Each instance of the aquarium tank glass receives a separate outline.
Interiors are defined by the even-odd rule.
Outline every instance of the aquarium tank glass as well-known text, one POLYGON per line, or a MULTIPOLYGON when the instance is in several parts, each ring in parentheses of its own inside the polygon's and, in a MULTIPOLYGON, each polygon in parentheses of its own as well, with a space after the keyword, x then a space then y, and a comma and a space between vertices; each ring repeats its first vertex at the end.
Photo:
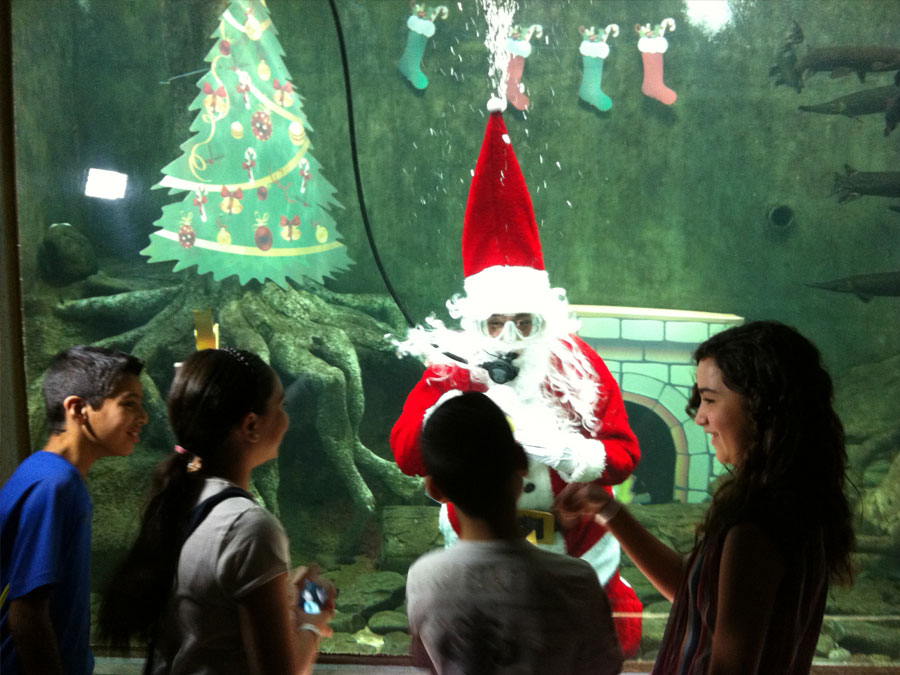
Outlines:
MULTIPOLYGON (((461 242, 466 204, 493 97, 506 101, 502 119, 528 188, 550 285, 564 289, 583 340, 601 355, 620 389, 643 459, 615 492, 654 533, 686 553, 722 470, 704 433, 684 412, 693 378, 692 348, 723 328, 758 318, 791 323, 817 344, 835 381, 837 409, 846 428, 857 547, 855 585, 830 591, 815 664, 900 665, 900 128, 900 3, 877 0, 452 0, 444 5, 377 0, 11 0, 18 252, 31 445, 43 443, 41 379, 52 355, 70 344, 87 343, 129 350, 147 363, 143 383, 150 420, 132 457, 98 463, 87 481, 94 502, 93 581, 97 589, 134 536, 152 467, 174 449, 164 405, 176 364, 197 348, 228 346, 256 351, 275 368, 284 383, 291 424, 277 459, 255 471, 252 489, 287 528, 294 565, 315 561, 340 590, 333 636, 322 643, 323 658, 330 654, 382 658, 408 654, 404 591, 406 569, 420 554, 443 545, 438 506, 424 495, 422 479, 399 470, 390 445, 391 430, 427 364, 398 348, 413 326, 459 327, 446 302, 464 290, 461 242)), ((632 660, 653 662, 670 606, 624 555, 618 569, 640 599, 640 639, 632 660)))

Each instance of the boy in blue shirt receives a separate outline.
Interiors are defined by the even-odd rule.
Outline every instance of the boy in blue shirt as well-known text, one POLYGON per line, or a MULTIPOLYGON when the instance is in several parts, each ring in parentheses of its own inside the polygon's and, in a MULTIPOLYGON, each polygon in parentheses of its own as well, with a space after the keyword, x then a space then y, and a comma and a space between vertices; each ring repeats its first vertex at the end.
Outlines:
POLYGON ((50 675, 62 674, 89 675, 94 670, 90 646, 90 549, 92 504, 84 481, 93 462, 103 457, 130 455, 148 418, 143 406, 143 393, 139 377, 144 364, 139 359, 117 351, 89 346, 76 346, 56 354, 43 380, 46 418, 50 436, 44 449, 26 458, 0 491, 0 650, 0 671, 5 675, 31 674, 50 675))

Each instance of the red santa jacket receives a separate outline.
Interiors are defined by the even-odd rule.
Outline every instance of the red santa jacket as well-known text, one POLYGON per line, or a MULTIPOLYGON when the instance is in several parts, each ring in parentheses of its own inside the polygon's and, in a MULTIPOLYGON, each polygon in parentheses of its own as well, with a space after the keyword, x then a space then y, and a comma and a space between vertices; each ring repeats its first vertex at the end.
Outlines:
MULTIPOLYGON (((632 473, 640 458, 640 451, 635 437, 628 424, 623 401, 618 386, 600 356, 579 338, 570 335, 571 340, 581 351, 596 372, 600 394, 593 412, 600 423, 597 432, 591 433, 581 427, 582 436, 602 441, 607 456, 604 473, 594 481, 611 492, 611 486, 622 482, 632 473)), ((451 389, 485 391, 485 386, 471 381, 467 369, 452 366, 440 374, 429 367, 407 398, 402 411, 391 432, 390 445, 399 468, 407 475, 425 475, 426 471, 421 457, 420 440, 424 414, 443 394, 451 389)), ((581 556, 602 537, 607 530, 591 520, 565 534, 567 552, 573 556, 581 556)), ((567 483, 553 468, 548 467, 553 493, 558 494, 567 483)), ((451 523, 456 520, 451 508, 451 523)))

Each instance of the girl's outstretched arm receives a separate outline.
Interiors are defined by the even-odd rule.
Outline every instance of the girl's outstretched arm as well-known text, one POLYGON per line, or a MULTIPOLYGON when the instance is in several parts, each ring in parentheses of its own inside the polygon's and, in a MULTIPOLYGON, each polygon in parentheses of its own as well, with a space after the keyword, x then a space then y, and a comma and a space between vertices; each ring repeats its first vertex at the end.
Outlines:
POLYGON ((587 517, 600 518, 598 522, 608 529, 638 568, 662 595, 671 602, 684 572, 684 560, 682 556, 655 537, 624 508, 618 508, 610 495, 600 487, 590 483, 571 483, 557 497, 555 509, 563 527, 574 519, 587 517), (614 514, 609 514, 610 509, 615 510, 614 514))

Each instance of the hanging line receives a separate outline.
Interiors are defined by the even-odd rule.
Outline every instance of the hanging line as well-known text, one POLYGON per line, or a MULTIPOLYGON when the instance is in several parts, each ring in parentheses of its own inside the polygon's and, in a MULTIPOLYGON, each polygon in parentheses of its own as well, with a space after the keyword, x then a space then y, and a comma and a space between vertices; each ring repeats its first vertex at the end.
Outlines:
POLYGON ((337 35, 342 62, 347 104, 348 128, 351 150, 351 155, 358 200, 362 219, 372 255, 385 285, 394 302, 411 328, 415 325, 405 307, 398 297, 387 275, 379 255, 368 217, 367 212, 358 160, 358 154, 352 100, 349 67, 344 38, 335 0, 329 0, 337 35))

